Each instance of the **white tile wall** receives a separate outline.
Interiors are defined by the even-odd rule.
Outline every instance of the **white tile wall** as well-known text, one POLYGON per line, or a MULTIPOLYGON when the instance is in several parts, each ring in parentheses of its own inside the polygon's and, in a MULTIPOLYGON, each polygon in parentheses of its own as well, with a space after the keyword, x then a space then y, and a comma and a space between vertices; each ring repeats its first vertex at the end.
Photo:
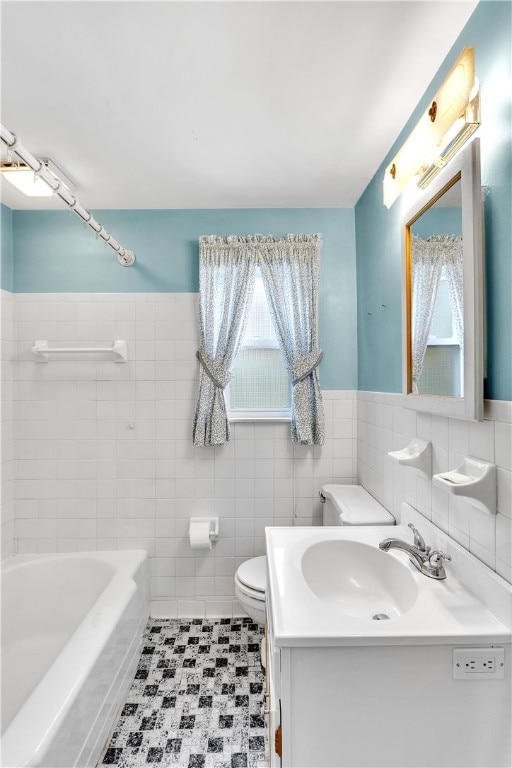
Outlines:
POLYGON ((323 447, 307 448, 291 444, 288 424, 235 423, 232 442, 222 447, 198 449, 190 443, 197 375, 197 294, 12 294, 1 292, 2 421, 2 553, 71 551, 141 547, 150 553, 153 615, 226 615, 237 609, 233 594, 233 573, 244 559, 264 552, 264 526, 319 524, 322 516, 317 492, 324 482, 360 482, 398 516, 401 501, 409 502, 505 578, 512 582, 512 403, 486 402, 486 421, 475 424, 402 409, 400 395, 324 391, 327 440, 323 447), (390 460, 387 451, 404 447, 415 434, 433 442, 433 472, 449 470, 466 454, 479 457, 498 465, 498 515, 488 517, 390 460), (129 363, 118 364, 98 355, 67 357, 36 363, 30 350, 35 338, 68 344, 99 345, 119 337, 129 341, 129 363), (186 538, 190 515, 217 514, 221 519, 221 538, 211 551, 191 551, 186 538))
POLYGON ((6 291, 0 290, 0 361, 1 365, 0 386, 0 410, 1 432, 0 445, 1 525, 1 559, 13 553, 14 523, 14 515, 13 482, 15 462, 14 463, 13 384, 14 327, 14 306, 13 295, 6 291))
POLYGON ((324 392, 327 440, 323 447, 307 448, 291 444, 288 424, 235 423, 231 443, 215 448, 193 448, 191 436, 197 381, 197 294, 20 294, 16 295, 17 373, 15 401, 16 425, 16 534, 18 552, 46 552, 139 547, 150 552, 153 615, 193 615, 229 613, 233 606, 233 574, 242 560, 264 552, 264 528, 268 525, 305 525, 322 521, 318 493, 323 482, 356 482, 356 394, 352 392, 324 392), (104 344, 116 338, 129 340, 129 363, 117 364, 93 355, 35 363, 30 348, 36 339, 85 345, 104 344), (192 551, 186 539, 190 515, 219 515, 220 538, 211 551, 192 551))
POLYGON ((485 421, 476 423, 416 412, 401 408, 401 395, 359 391, 357 408, 358 422, 358 479, 364 486, 399 518, 401 501, 406 501, 508 581, 512 583, 512 546, 511 541, 512 519, 512 450, 512 402, 485 401, 485 421), (473 508, 462 499, 451 496, 410 469, 400 466, 387 455, 388 451, 405 447, 414 435, 432 442, 433 474, 453 469, 467 456, 477 457, 497 464, 498 502, 496 515, 488 515, 473 508))

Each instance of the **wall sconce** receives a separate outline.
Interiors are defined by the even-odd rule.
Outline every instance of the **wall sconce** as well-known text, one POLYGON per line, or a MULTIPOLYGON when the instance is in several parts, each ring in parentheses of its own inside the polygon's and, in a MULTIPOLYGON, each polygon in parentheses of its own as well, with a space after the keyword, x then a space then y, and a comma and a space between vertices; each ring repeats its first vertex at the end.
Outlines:
POLYGON ((384 205, 389 208, 411 180, 415 177, 418 187, 425 188, 480 125, 480 98, 478 81, 475 77, 474 47, 465 47, 431 103, 401 148, 386 169, 383 184, 384 205))

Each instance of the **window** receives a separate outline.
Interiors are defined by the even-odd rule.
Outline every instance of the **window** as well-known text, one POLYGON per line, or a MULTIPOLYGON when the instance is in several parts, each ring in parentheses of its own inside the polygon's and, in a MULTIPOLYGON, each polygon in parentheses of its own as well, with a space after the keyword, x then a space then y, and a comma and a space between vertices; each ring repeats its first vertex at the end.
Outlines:
POLYGON ((289 378, 274 329, 259 267, 256 271, 254 292, 245 334, 241 347, 233 365, 233 377, 229 386, 225 392, 229 420, 290 420, 291 416, 290 410, 291 390, 289 378))
POLYGON ((318 272, 322 235, 290 235, 275 239, 272 235, 236 236, 201 236, 200 241, 200 347, 197 352, 200 367, 199 386, 193 429, 194 446, 221 445, 231 439, 228 419, 252 421, 258 419, 290 421, 290 440, 305 445, 322 445, 325 439, 324 416, 317 369, 323 353, 317 343, 318 272), (284 349, 278 345, 270 319, 275 313, 287 336, 282 339, 284 349), (271 307, 266 305, 264 286, 272 297, 271 307), (253 290, 259 266, 262 272, 257 275, 256 296, 253 290))

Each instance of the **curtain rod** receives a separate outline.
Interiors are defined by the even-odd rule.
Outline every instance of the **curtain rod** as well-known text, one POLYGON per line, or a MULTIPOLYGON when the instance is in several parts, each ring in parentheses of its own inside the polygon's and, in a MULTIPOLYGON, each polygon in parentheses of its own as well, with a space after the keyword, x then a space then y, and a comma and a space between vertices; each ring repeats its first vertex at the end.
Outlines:
POLYGON ((119 263, 123 266, 131 266, 135 261, 135 255, 133 251, 123 248, 94 218, 80 203, 77 197, 73 196, 60 179, 46 168, 43 162, 36 159, 21 143, 19 138, 0 124, 0 137, 7 146, 10 152, 14 152, 28 167, 52 189, 69 208, 109 246, 116 252, 119 263))

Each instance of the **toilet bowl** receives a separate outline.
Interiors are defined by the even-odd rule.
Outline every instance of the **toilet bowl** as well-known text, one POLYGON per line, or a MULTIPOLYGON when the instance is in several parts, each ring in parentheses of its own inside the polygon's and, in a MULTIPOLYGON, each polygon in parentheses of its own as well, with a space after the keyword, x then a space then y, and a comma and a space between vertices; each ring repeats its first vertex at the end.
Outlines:
POLYGON ((259 556, 248 560, 240 565, 235 575, 235 593, 242 607, 253 620, 255 622, 261 625, 265 625, 265 608, 266 572, 266 556, 259 556))
MULTIPOLYGON (((378 501, 361 486, 353 485, 329 484, 323 486, 320 492, 320 497, 323 504, 323 526, 360 525, 395 525, 395 519, 378 501)), ((235 594, 245 612, 257 623, 261 625, 265 625, 266 556, 259 556, 248 560, 240 565, 235 575, 235 594)))

